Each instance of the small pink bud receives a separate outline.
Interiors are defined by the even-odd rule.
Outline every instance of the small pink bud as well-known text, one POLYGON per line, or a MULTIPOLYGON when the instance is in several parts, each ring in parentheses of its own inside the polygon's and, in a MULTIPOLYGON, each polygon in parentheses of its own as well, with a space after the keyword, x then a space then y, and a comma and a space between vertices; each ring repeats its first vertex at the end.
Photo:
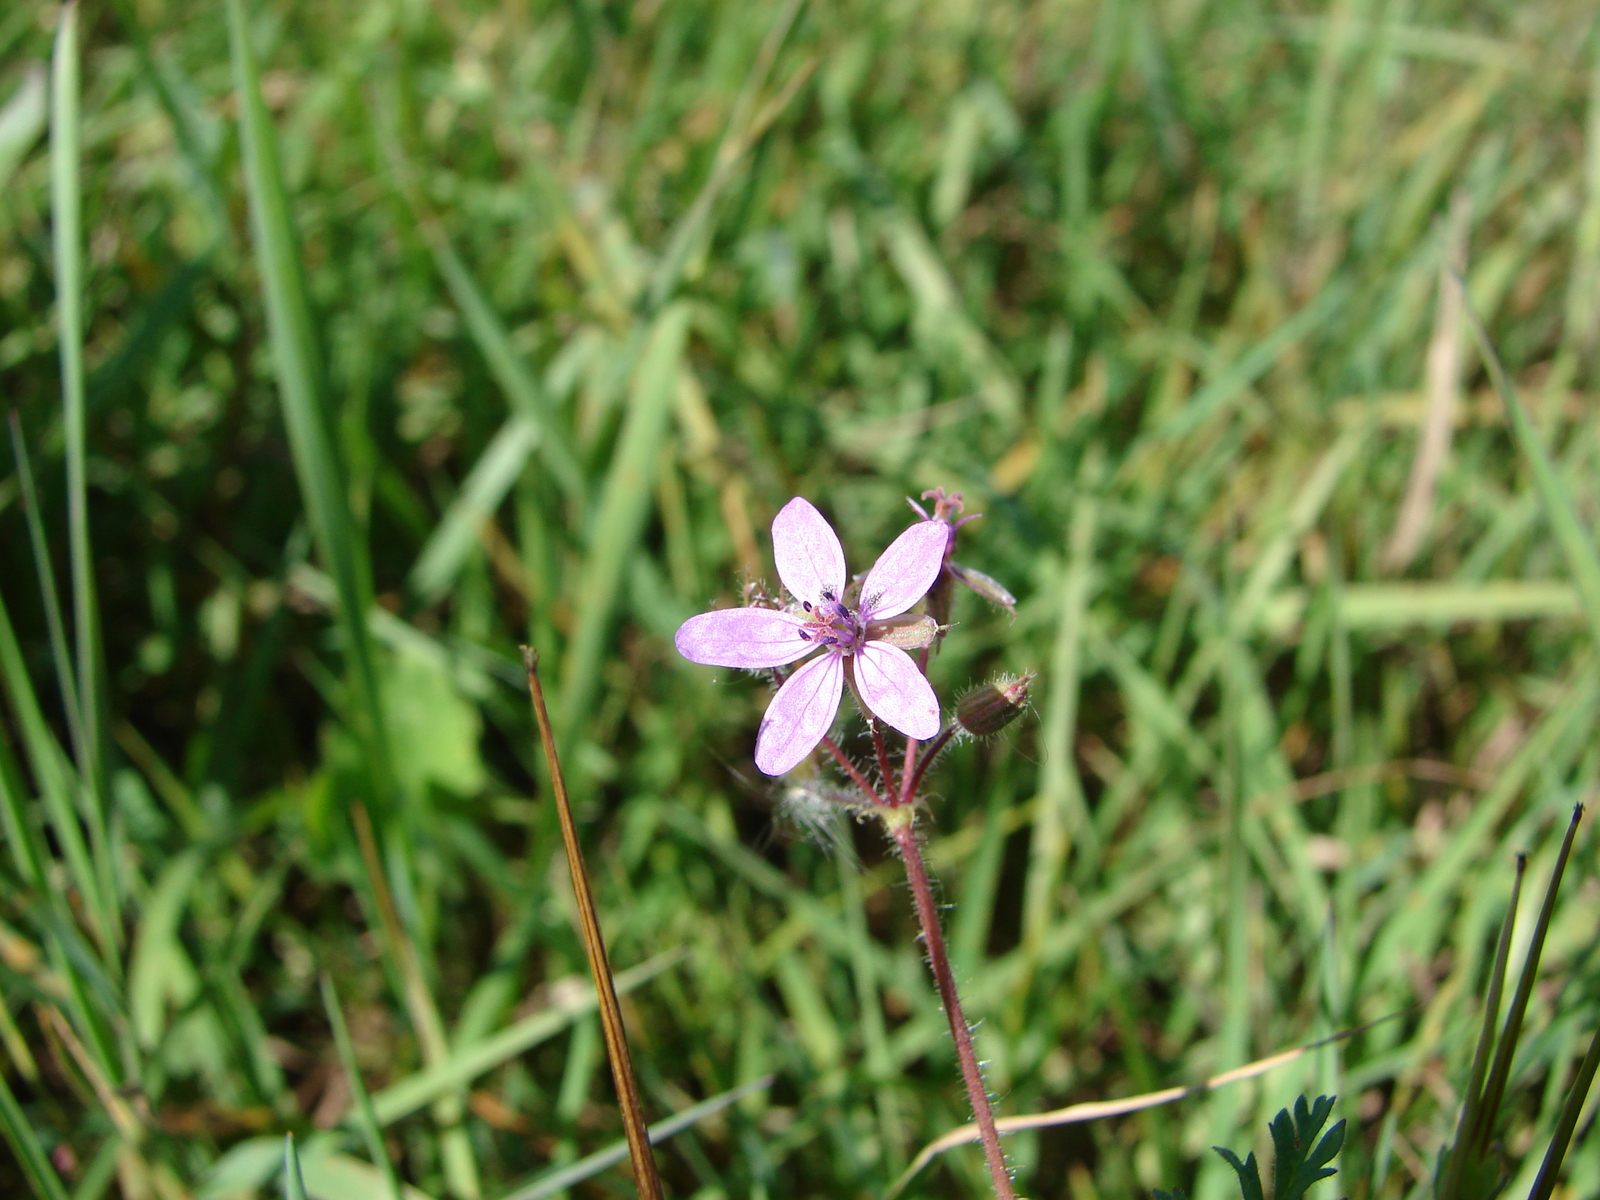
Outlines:
POLYGON ((1027 707, 1035 675, 1030 672, 1017 677, 998 679, 969 691, 957 702, 956 721, 967 732, 977 736, 987 736, 998 732, 1016 719, 1027 707))

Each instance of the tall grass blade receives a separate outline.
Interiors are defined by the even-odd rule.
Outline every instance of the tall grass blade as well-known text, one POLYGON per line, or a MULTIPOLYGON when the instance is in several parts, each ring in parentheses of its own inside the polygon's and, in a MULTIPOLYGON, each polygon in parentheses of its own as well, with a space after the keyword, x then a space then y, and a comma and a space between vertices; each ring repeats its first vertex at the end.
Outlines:
POLYGON ((1594 548, 1592 536, 1584 527, 1577 514, 1568 490, 1509 380, 1496 351, 1459 275, 1455 285, 1462 290, 1464 311, 1488 373, 1502 401, 1515 439, 1527 460, 1532 479, 1581 598, 1591 636, 1600 642, 1600 560, 1594 548))
POLYGON ((284 1200, 308 1200, 298 1154, 292 1133, 286 1133, 284 1142, 283 1183, 282 1187, 284 1200))
POLYGON ((531 647, 522 648, 532 702, 548 767, 580 923, 580 929, 599 998, 602 1027, 639 1194, 645 1200, 663 1200, 664 1193, 656 1169, 612 973, 573 818, 538 671, 537 653, 531 647))
POLYGON ((1453 1200, 1458 1195, 1470 1155, 1469 1134, 1476 1127, 1481 1110, 1483 1085, 1494 1044, 1494 1031, 1499 1012, 1516 913, 1527 863, 1526 854, 1518 854, 1516 862, 1516 872, 1507 912, 1503 921, 1484 1006, 1483 1021, 1465 1091, 1465 1100, 1449 1155, 1448 1165, 1437 1194, 1437 1200, 1453 1200))
MULTIPOLYGON (((399 972, 402 997, 428 1066, 436 1067, 449 1059, 449 1046, 444 1024, 415 944, 400 915, 389 886, 371 822, 364 806, 356 804, 351 814, 359 849, 381 927, 385 950, 399 972)), ((476 1161, 470 1140, 461 1124, 465 1106, 462 1094, 445 1091, 434 1100, 431 1113, 440 1132, 440 1150, 451 1192, 464 1200, 474 1200, 480 1193, 476 1161)))
POLYGON ((337 589, 339 616, 357 699, 356 725, 382 804, 392 804, 395 785, 366 617, 372 589, 365 572, 365 556, 356 539, 341 470, 333 447, 322 392, 321 369, 274 128, 262 94, 260 72, 252 52, 245 0, 227 0, 226 5, 243 152, 245 185, 275 371, 297 476, 317 545, 337 589))
POLYGON ((1555 1188, 1558 1175, 1600 1063, 1600 1030, 1598 1028, 1576 1073, 1563 1105, 1558 1122, 1528 1200, 1550 1200, 1555 1188))
POLYGON ((103 928, 107 907, 76 805, 77 783, 70 763, 51 731, 39 703, 4 600, 0 594, 0 686, 6 694, 25 756, 71 881, 81 891, 92 934, 102 951, 113 943, 110 931, 103 928))
POLYGON ((36 66, 25 73, 18 87, 0 111, 0 189, 6 185, 34 142, 47 127, 48 109, 46 73, 36 66))
POLYGON ((84 892, 99 901, 95 931, 108 965, 115 971, 115 949, 121 943, 121 923, 116 918, 116 881, 103 808, 99 672, 100 641, 87 503, 86 427, 83 303, 86 282, 81 202, 80 56, 77 3, 72 0, 61 9, 52 58, 50 106, 50 190, 68 499, 68 530, 73 600, 77 718, 80 736, 78 772, 95 873, 93 890, 84 892))
POLYGON ((68 727, 79 763, 84 761, 86 750, 77 688, 57 589, 41 514, 41 508, 17 412, 13 410, 9 415, 9 425, 21 497, 40 585, 50 644, 59 686, 62 690, 68 727))
POLYGON ((482 522, 491 518, 523 469, 531 452, 541 443, 541 424, 527 414, 514 413, 494 436, 463 482, 462 488, 432 532, 407 577, 408 590, 424 605, 440 600, 452 586, 472 550, 480 544, 482 522))
POLYGON ((338 1053, 354 1100, 357 1122, 371 1158, 382 1175, 391 1200, 402 1200, 401 1184, 386 1150, 370 1094, 360 1072, 336 988, 331 976, 324 974, 320 980, 323 1003, 333 1032, 338 1053))
POLYGON ((662 447, 676 392, 689 328, 690 308, 686 302, 675 302, 665 307, 650 327, 629 398, 627 413, 605 482, 589 541, 589 553, 575 599, 576 626, 562 666, 557 727, 564 733, 576 729, 596 691, 604 648, 624 570, 638 543, 651 506, 662 447))
MULTIPOLYGON (((443 233, 428 217, 420 216, 422 230, 440 272, 494 378, 511 402, 514 417, 532 425, 531 443, 564 496, 574 505, 582 505, 586 492, 586 484, 576 454, 556 418, 556 414, 542 388, 513 345, 508 331, 443 233)), ((510 486, 507 480, 500 495, 510 486)))
POLYGON ((4 1072, 0 1072, 0 1126, 12 1148, 23 1174, 40 1200, 68 1200, 67 1192, 9 1085, 4 1072))
MULTIPOLYGON (((559 1194, 628 1158, 630 1145, 625 1141, 609 1146, 505 1196, 501 1200, 542 1200, 559 1194)), ((769 1088, 776 1077, 768 1075, 721 1093, 651 1125, 647 1131, 650 1144, 657 1145, 706 1118, 723 1110, 747 1096, 769 1088)))
POLYGON ((709 230, 716 200, 729 183, 741 158, 759 139, 810 76, 816 63, 810 61, 797 70, 772 100, 759 111, 754 110, 755 103, 804 0, 786 0, 776 12, 732 108, 731 113, 714 156, 713 169, 685 213, 674 226, 650 279, 647 299, 650 312, 658 311, 672 294, 702 237, 709 230))
POLYGON ((1583 811, 1583 805, 1576 805, 1573 810, 1530 941, 1521 975, 1511 1001, 1485 1086, 1477 1124, 1470 1134, 1469 1145, 1480 1156, 1487 1152, 1498 1110, 1506 1088, 1523 1021, 1537 975, 1539 960, 1554 911, 1559 888, 1583 811))
MULTIPOLYGON (((449 1092, 459 1088, 551 1038, 597 1007, 597 995, 586 989, 578 994, 563 997, 559 1003, 531 1014, 483 1040, 454 1048, 450 1057, 380 1091, 373 1098, 374 1111, 380 1125, 386 1126, 407 1116, 449 1092)), ((615 976, 618 994, 629 993, 684 959, 681 951, 667 951, 615 976)))
POLYGON ((1100 456, 1092 453, 1083 473, 1067 541, 1067 561, 1059 593, 1056 639, 1048 673, 1050 696, 1040 731, 1045 758, 1040 778, 1023 905, 1024 938, 1036 950, 1047 935, 1057 906, 1060 877, 1074 840, 1082 838, 1084 859, 1095 860, 1098 840, 1077 776, 1073 758, 1085 637, 1084 615, 1089 603, 1094 577, 1094 545, 1099 519, 1100 456))
POLYGON ((19 764, 15 760, 8 741, 0 737, 0 829, 3 829, 13 864, 24 886, 39 891, 44 889, 46 854, 31 818, 26 787, 19 764))

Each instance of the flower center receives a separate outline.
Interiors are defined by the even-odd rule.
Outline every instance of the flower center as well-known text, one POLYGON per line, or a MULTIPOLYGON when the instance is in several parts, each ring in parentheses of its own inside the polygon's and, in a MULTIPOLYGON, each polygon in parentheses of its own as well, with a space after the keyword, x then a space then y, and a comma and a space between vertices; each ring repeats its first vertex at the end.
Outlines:
POLYGON ((802 640, 837 649, 844 653, 852 653, 865 638, 865 623, 858 612, 850 608, 826 591, 821 601, 815 604, 805 601, 801 602, 809 620, 799 633, 802 640))

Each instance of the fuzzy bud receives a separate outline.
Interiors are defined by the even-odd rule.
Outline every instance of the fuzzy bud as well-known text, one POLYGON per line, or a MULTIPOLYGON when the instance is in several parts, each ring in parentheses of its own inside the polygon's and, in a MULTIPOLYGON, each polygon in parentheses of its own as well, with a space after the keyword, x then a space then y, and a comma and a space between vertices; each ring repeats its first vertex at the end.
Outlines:
POLYGON ((1030 672, 1017 677, 995 680, 969 691, 958 702, 956 710, 956 722, 971 735, 984 736, 995 734, 1015 720, 1027 708, 1035 675, 1030 672))
POLYGON ((919 614, 902 614, 898 616, 873 621, 868 624, 867 635, 870 640, 883 642, 906 650, 922 648, 932 643, 940 628, 932 617, 919 614))
POLYGON ((947 560, 946 566, 950 574, 967 587, 995 605, 1004 609, 1014 618, 1016 614, 1015 608, 1016 599, 1003 585, 983 572, 965 566, 952 560, 947 560))

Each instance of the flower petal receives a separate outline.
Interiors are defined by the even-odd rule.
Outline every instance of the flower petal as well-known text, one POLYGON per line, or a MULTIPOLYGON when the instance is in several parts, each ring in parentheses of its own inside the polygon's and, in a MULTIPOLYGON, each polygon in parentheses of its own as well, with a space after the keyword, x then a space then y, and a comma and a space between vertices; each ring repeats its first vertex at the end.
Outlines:
POLYGON ((861 616, 867 620, 896 615, 905 611, 926 595, 937 577, 949 542, 949 526, 942 521, 923 521, 909 527, 885 550, 868 573, 862 585, 861 616))
POLYGON ((842 547, 833 529, 816 508, 803 498, 795 497, 777 514, 772 525, 773 552, 779 576, 788 591, 799 599, 815 604, 822 600, 825 592, 837 600, 842 594, 846 580, 846 568, 842 547))
POLYGON ((703 613, 689 619, 676 631, 675 642, 678 652, 691 661, 707 665, 743 668, 766 668, 791 663, 816 647, 798 635, 804 624, 801 618, 782 611, 760 608, 734 608, 703 613))
POLYGON ((843 686, 842 654, 831 651, 803 665, 784 683, 770 703, 760 729, 755 754, 756 766, 766 774, 774 776, 786 773, 803 760, 827 732, 837 713, 843 686))
POLYGON ((855 654, 855 681, 863 703, 879 718, 906 735, 919 740, 928 740, 937 735, 940 727, 940 707, 935 693, 915 663, 905 651, 882 642, 867 642, 855 654))

